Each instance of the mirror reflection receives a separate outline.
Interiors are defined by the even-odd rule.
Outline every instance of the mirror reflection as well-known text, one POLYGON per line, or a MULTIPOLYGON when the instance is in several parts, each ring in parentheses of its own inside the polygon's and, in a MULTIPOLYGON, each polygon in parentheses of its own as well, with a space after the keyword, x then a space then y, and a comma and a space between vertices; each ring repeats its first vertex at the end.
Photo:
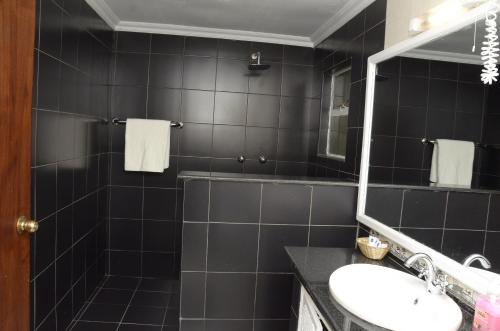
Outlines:
POLYGON ((324 73, 324 81, 320 122, 320 127, 318 147, 318 156, 337 160, 345 162, 347 143, 348 121, 350 102, 351 74, 351 66, 342 64, 324 73))
POLYGON ((464 29, 402 54, 378 65, 376 81, 366 214, 375 219, 472 268, 486 278, 500 277, 490 272, 500 273, 500 129, 500 83, 485 85, 481 80, 482 62, 480 56, 480 47, 485 33, 484 22, 478 21, 476 28, 472 25, 464 29), (477 45, 472 53, 475 38, 477 45))

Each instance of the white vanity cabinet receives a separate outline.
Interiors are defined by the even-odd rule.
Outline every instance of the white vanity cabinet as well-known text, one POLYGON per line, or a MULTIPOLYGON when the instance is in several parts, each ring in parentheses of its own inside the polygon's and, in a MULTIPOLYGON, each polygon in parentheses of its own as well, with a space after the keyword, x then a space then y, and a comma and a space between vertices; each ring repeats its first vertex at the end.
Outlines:
POLYGON ((297 331, 336 331, 327 327, 326 328, 326 323, 322 323, 323 318, 320 313, 313 301, 303 286, 302 285, 300 295, 300 301, 297 327, 297 331))

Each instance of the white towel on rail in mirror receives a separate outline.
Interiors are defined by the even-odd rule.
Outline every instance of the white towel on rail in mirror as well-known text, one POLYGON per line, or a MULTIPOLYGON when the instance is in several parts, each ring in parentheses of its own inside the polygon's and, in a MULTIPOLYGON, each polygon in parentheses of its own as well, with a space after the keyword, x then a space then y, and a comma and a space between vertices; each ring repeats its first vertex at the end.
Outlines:
POLYGON ((444 186, 448 185, 455 186, 470 187, 472 180, 475 146, 473 142, 465 141, 442 139, 437 139, 433 151, 430 177, 430 181, 438 186, 444 186))

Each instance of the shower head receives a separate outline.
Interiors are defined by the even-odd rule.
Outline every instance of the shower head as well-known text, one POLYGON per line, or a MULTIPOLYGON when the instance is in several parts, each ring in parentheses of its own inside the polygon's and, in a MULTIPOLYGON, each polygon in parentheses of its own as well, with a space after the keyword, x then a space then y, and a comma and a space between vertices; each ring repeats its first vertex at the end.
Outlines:
POLYGON ((262 64, 261 61, 261 54, 260 52, 256 52, 256 53, 251 54, 250 61, 248 66, 248 70, 253 71, 262 70, 266 70, 270 68, 270 65, 268 64, 262 64))

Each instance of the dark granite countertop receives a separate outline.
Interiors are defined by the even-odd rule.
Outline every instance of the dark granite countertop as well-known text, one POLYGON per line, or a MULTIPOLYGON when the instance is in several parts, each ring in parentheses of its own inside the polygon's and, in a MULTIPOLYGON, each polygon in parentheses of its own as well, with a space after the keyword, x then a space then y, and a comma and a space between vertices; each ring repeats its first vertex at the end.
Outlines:
POLYGON ((189 171, 182 171, 178 174, 178 178, 185 179, 200 179, 211 180, 228 181, 251 182, 291 183, 300 184, 323 185, 350 186, 358 186, 357 182, 335 178, 313 177, 289 176, 274 175, 252 174, 231 173, 213 172, 189 171))
MULTIPOLYGON (((360 263, 373 264, 400 270, 404 270, 404 268, 389 256, 381 261, 370 260, 365 257, 355 249, 337 248, 293 247, 284 247, 290 258, 297 277, 308 292, 331 330, 338 331, 361 331, 365 330, 374 331, 386 331, 388 330, 365 321, 352 314, 335 301, 330 294, 328 284, 329 278, 333 271, 343 266, 356 263, 360 263)), ((469 331, 471 327, 470 321, 471 317, 470 312, 463 309, 464 322, 459 331, 469 331)))

